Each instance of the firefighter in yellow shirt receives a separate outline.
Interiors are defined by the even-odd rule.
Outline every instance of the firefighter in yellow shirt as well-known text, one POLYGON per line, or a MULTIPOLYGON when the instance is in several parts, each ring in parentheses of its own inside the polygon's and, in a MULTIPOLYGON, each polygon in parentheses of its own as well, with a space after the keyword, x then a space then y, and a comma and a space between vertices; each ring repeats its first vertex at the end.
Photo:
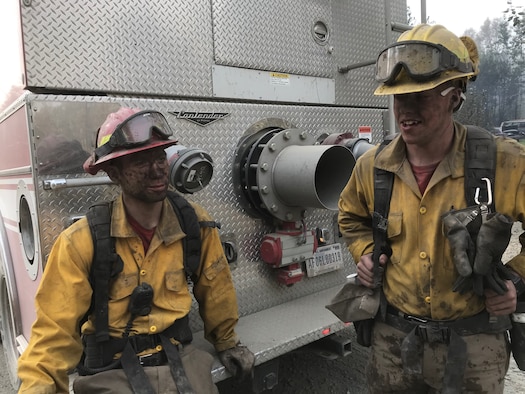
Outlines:
POLYGON ((476 245, 457 216, 467 205, 465 194, 466 127, 453 120, 453 113, 461 107, 468 82, 478 74, 478 57, 475 43, 467 37, 459 38, 442 26, 422 24, 402 34, 397 42, 380 52, 376 65, 376 78, 380 83, 375 95, 394 95, 394 113, 399 134, 376 155, 377 149, 371 149, 359 159, 339 200, 339 226, 357 266, 357 276, 361 284, 371 288, 375 286, 374 272, 381 272, 381 287, 384 298, 373 324, 370 361, 367 367, 367 379, 370 393, 426 393, 430 392, 457 393, 502 393, 509 360, 507 332, 511 325, 509 314, 516 310, 518 290, 522 289, 525 275, 525 251, 514 257, 507 265, 506 275, 495 273, 489 266, 486 276, 469 272, 488 255, 499 261, 509 239, 512 222, 525 220, 525 148, 510 139, 496 138, 495 182, 492 188, 496 214, 480 213, 484 221, 476 245), (372 218, 374 210, 374 167, 394 174, 386 234, 389 248, 379 256, 375 271, 372 256, 374 245, 372 218), (495 225, 494 238, 490 234, 495 220, 500 220, 495 225), (448 227, 448 219, 454 220, 454 226, 448 227), (474 286, 481 281, 484 288, 474 286))
MULTIPOLYGON (((185 270, 182 241, 186 235, 168 198, 168 164, 164 148, 175 144, 170 127, 160 112, 122 108, 108 116, 98 133, 96 150, 83 167, 92 175, 103 169, 121 189, 121 196, 112 203, 110 233, 115 240, 116 260, 105 303, 107 324, 100 329, 97 320, 104 320, 94 307, 79 333, 78 326, 95 296, 92 285, 102 276, 95 272, 93 281, 89 281, 95 252, 92 235, 87 219, 83 218, 61 233, 51 251, 36 298, 37 318, 33 326, 29 344, 19 361, 20 393, 68 393, 68 372, 76 367, 84 351, 83 361, 79 366, 80 375, 74 382, 75 393, 111 392, 118 393, 154 393, 158 392, 203 393, 218 392, 211 378, 212 355, 192 347, 188 321, 192 301, 185 270)), ((205 336, 214 346, 221 360, 232 374, 242 377, 250 374, 254 363, 254 355, 240 343, 234 329, 238 319, 237 300, 228 264, 216 228, 203 226, 200 230, 200 261, 195 273, 193 290, 205 328, 205 336)), ((192 204, 199 222, 211 222, 211 218, 202 207, 192 204)))

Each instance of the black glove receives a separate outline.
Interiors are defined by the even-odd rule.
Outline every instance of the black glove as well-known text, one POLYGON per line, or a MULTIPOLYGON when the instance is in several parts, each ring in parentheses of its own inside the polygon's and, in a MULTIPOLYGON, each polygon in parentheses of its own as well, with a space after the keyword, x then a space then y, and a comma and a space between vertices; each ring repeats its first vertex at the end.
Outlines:
POLYGON ((465 278, 470 276, 472 272, 472 266, 474 261, 475 251, 475 245, 467 228, 460 220, 457 215, 456 211, 447 212, 443 217, 442 216, 444 232, 449 242, 452 252, 455 265, 460 276, 465 278))
POLYGON ((482 281, 478 278, 475 282, 474 286, 474 290, 477 295, 482 296, 485 288, 490 288, 500 295, 504 294, 508 290, 504 281, 508 278, 500 268, 502 266, 501 259, 510 241, 513 221, 510 217, 499 213, 490 214, 487 220, 481 226, 477 238, 476 245, 476 254, 473 267, 474 277, 482 276, 482 281))
POLYGON ((234 376, 234 378, 240 381, 252 376, 255 357, 253 353, 245 346, 239 344, 232 348, 227 349, 218 353, 219 358, 229 373, 234 376))
POLYGON ((494 264, 501 261, 501 258, 507 247, 510 241, 513 222, 511 218, 505 215, 499 213, 495 213, 488 218, 481 226, 477 238, 476 255, 473 269, 474 273, 481 275, 487 275, 494 264))

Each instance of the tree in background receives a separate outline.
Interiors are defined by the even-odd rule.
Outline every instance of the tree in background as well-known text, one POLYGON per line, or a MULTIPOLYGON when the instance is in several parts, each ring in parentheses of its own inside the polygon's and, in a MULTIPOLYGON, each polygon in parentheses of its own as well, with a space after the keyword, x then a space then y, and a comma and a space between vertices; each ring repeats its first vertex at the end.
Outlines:
POLYGON ((468 99, 463 108, 456 117, 464 123, 477 124, 489 129, 502 123, 501 121, 525 117, 525 48, 524 44, 525 28, 525 17, 521 7, 515 6, 509 1, 509 7, 502 18, 491 20, 487 19, 478 32, 470 29, 464 34, 472 37, 477 43, 480 56, 480 74, 475 82, 469 85, 468 99))
POLYGON ((525 33, 525 12, 522 6, 515 6, 512 4, 512 0, 507 1, 509 8, 505 11, 505 15, 508 21, 511 23, 515 30, 517 35, 523 40, 525 33))
POLYGON ((524 99, 525 91, 525 78, 524 74, 525 56, 523 42, 523 23, 512 24, 509 18, 500 18, 491 20, 487 19, 479 31, 467 30, 464 34, 473 38, 477 44, 480 57, 480 74, 474 83, 469 84, 468 97, 463 109, 457 115, 458 120, 468 124, 476 124, 489 129, 502 123, 501 121, 525 117, 524 99))

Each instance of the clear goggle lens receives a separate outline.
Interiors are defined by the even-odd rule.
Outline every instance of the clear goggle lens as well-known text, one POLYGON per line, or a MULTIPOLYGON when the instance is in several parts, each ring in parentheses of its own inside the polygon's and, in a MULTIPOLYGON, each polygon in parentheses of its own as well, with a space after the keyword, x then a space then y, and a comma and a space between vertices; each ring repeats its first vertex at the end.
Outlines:
POLYGON ((155 134, 156 139, 167 140, 174 134, 165 118, 160 112, 154 111, 142 111, 133 115, 117 126, 113 133, 101 139, 99 147, 95 149, 95 156, 99 158, 104 156, 116 149, 137 147, 146 144, 151 141, 155 134))
POLYGON ((375 77, 378 82, 389 84, 393 83, 400 71, 404 69, 411 78, 417 81, 425 81, 434 78, 443 71, 448 70, 455 69, 462 72, 473 72, 473 67, 471 63, 462 63, 457 56, 446 48, 440 45, 426 42, 414 41, 407 41, 395 44, 383 50, 378 57, 376 64, 375 77))
MULTIPOLYGON (((154 132, 162 139, 167 139, 174 134, 169 125, 164 117, 160 112, 154 111, 142 111, 135 114, 122 123, 118 125, 114 132, 112 133, 107 142, 112 148, 128 148, 140 145, 150 141, 154 132)), ((105 142, 101 140, 101 145, 105 142)))

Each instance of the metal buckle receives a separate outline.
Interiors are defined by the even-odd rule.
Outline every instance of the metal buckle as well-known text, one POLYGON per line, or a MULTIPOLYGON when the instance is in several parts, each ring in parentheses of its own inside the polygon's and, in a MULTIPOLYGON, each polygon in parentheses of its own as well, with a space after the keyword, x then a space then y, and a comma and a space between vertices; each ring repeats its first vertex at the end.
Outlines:
POLYGON ((158 352, 156 353, 152 353, 138 356, 138 358, 140 365, 145 366, 157 366, 162 365, 164 361, 163 359, 162 352, 158 352))
POLYGON ((440 327, 439 325, 431 324, 425 325, 419 325, 417 329, 417 335, 421 337, 425 342, 430 343, 439 343, 448 344, 450 340, 450 329, 447 327, 440 327))
POLYGON ((149 365, 151 360, 149 358, 153 356, 152 352, 151 354, 147 354, 138 356, 139 362, 143 367, 146 363, 147 364, 149 365))
POLYGON ((404 315, 404 318, 409 321, 413 322, 426 324, 428 321, 428 320, 423 318, 411 315, 404 315))

